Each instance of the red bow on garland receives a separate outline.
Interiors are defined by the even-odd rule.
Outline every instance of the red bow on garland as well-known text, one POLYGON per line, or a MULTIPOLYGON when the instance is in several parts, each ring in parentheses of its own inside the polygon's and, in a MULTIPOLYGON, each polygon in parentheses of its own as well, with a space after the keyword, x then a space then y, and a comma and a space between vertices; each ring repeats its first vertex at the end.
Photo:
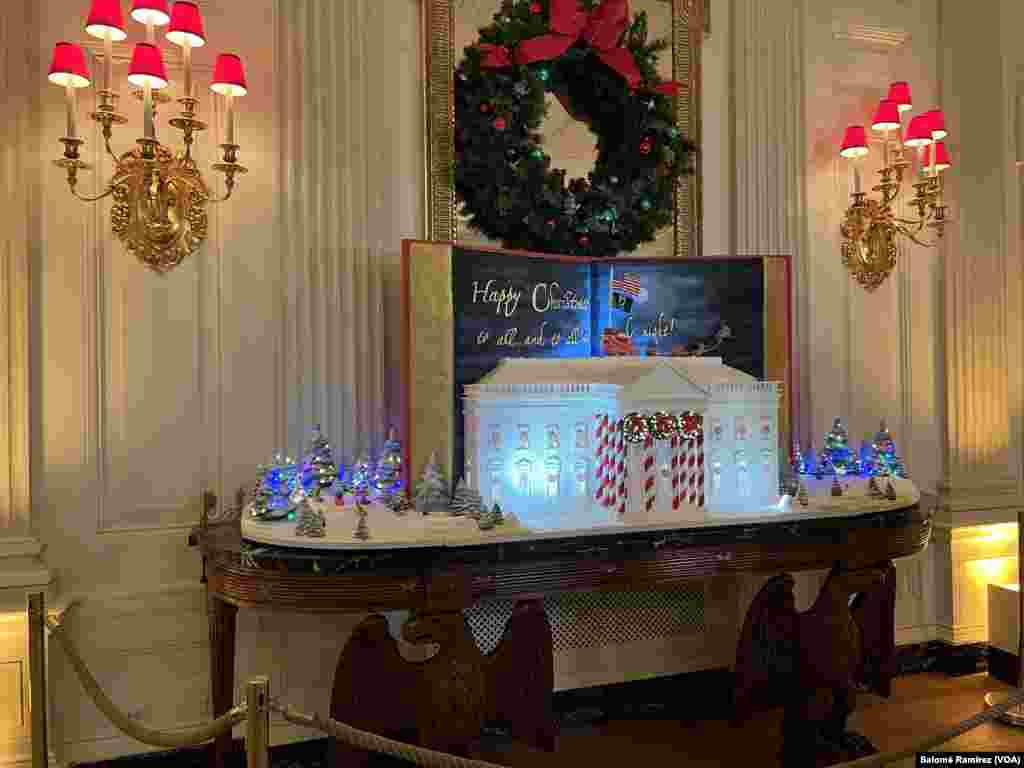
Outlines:
MULTIPOLYGON (((483 54, 482 68, 505 68, 515 63, 524 65, 540 61, 557 59, 581 38, 588 42, 603 62, 623 77, 631 90, 635 90, 642 78, 629 49, 618 44, 629 23, 628 0, 606 0, 589 14, 579 8, 576 0, 551 0, 549 10, 549 33, 521 41, 513 54, 505 47, 482 42, 477 46, 483 54)), ((670 96, 676 96, 680 85, 673 80, 656 85, 654 91, 670 96)))

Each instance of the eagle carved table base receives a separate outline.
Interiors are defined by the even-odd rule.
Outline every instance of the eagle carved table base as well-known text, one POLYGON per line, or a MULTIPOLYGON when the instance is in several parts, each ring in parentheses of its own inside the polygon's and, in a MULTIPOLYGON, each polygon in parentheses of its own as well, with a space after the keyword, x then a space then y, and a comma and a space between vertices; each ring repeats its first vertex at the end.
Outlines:
MULTIPOLYGON (((357 626, 341 654, 335 676, 330 708, 332 718, 370 732, 401 739, 407 730, 415 729, 417 745, 466 757, 476 757, 483 727, 487 722, 507 722, 512 738, 549 752, 555 749, 556 729, 552 706, 553 662, 551 631, 541 600, 525 600, 517 603, 497 648, 491 654, 482 655, 460 609, 416 613, 402 629, 403 640, 416 645, 431 643, 439 647, 437 653, 424 662, 410 662, 403 658, 383 616, 373 614, 357 626)), ((370 764, 371 754, 331 739, 330 764, 339 768, 363 768, 370 764)))
POLYGON ((739 639, 735 674, 735 716, 739 722, 749 717, 757 707, 784 705, 782 764, 787 768, 814 768, 854 759, 877 752, 867 739, 845 729, 858 689, 889 697, 894 669, 895 568, 890 561, 872 567, 849 570, 834 566, 812 608, 800 614, 795 608, 793 577, 787 574, 768 580, 751 604, 739 639))

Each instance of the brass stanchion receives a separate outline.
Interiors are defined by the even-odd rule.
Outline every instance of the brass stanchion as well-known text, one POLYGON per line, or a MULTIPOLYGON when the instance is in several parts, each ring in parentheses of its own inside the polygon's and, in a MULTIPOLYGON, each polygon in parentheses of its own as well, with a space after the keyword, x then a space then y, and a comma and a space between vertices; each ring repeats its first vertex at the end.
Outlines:
POLYGON ((31 709, 31 730, 32 768, 47 768, 48 755, 47 736, 47 693, 45 655, 45 598, 43 592, 33 592, 27 596, 31 709))
POLYGON ((265 676, 255 676, 248 681, 246 687, 247 721, 245 747, 247 759, 247 768, 269 768, 269 687, 269 678, 265 676))

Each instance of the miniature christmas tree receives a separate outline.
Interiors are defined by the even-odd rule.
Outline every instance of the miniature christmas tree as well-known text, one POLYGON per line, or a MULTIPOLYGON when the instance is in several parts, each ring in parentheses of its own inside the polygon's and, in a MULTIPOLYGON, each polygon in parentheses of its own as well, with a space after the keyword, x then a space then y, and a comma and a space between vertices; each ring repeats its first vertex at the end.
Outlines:
POLYGON ((814 449, 811 445, 803 456, 803 468, 801 473, 812 475, 818 473, 819 469, 817 457, 814 449))
POLYGON ((848 434, 840 419, 836 418, 830 431, 825 435, 821 463, 823 471, 839 475, 845 475, 852 469, 853 459, 852 453, 848 443, 848 434))
POLYGON ((500 525, 505 522, 503 512, 501 507, 499 503, 495 502, 492 509, 492 516, 494 520, 495 525, 500 525))
POLYGON ((447 484, 442 471, 436 460, 436 453, 432 453, 429 460, 424 468, 422 476, 416 492, 416 509, 422 514, 428 514, 444 510, 447 506, 448 499, 447 484))
POLYGON ((484 508, 477 522, 479 530, 489 530, 494 528, 497 523, 494 510, 488 510, 484 508))
POLYGON ((373 485, 377 492, 385 496, 390 496, 397 490, 401 483, 402 453, 401 444, 398 440, 396 430, 391 428, 384 446, 383 451, 376 467, 373 479, 373 485))
POLYGON ((449 508, 451 516, 466 516, 475 518, 479 518, 481 503, 481 498, 479 493, 474 489, 468 487, 465 482, 461 477, 453 495, 449 508))
POLYGON ((369 539, 370 535, 367 523, 367 518, 366 514, 359 514, 357 525, 353 533, 353 537, 359 540, 363 540, 364 541, 369 539))
POLYGON ((872 475, 874 466, 874 453, 870 440, 864 439, 859 452, 858 463, 858 473, 872 475))
POLYGON ((358 494, 367 490, 369 485, 371 472, 368 457, 364 454, 353 466, 352 475, 350 482, 354 492, 358 494))
POLYGON ((893 484, 891 480, 888 480, 886 484, 885 495, 888 500, 895 500, 897 497, 895 489, 893 484))
POLYGON ((298 467, 292 460, 279 453, 274 455, 271 465, 260 465, 259 470, 261 475, 253 495, 252 510, 258 514, 266 513, 269 517, 282 517, 298 503, 291 498, 300 489, 298 479, 298 467))
POLYGON ((338 474, 338 469, 329 443, 318 424, 314 428, 310 443, 302 462, 302 485, 306 492, 317 497, 321 490, 331 487, 336 481, 338 474))
POLYGON ((801 481, 798 486, 797 497, 798 502, 803 506, 808 506, 809 502, 809 496, 806 485, 801 481))
POLYGON ((901 467, 900 460, 896 453, 895 443, 883 420, 872 442, 873 462, 876 474, 887 476, 898 475, 897 469, 901 467))
POLYGON ((325 523, 324 519, 320 513, 312 507, 308 500, 304 499, 299 505, 298 516, 298 520, 295 531, 296 536, 323 537, 325 534, 325 523))
POLYGON ((841 484, 839 483, 838 476, 834 476, 832 481, 831 488, 831 495, 834 497, 841 497, 843 494, 843 489, 841 484))
POLYGON ((401 515, 405 514, 413 507, 404 489, 400 489, 396 493, 392 494, 389 500, 389 508, 397 514, 401 515))
POLYGON ((872 498, 878 499, 884 497, 884 493, 875 476, 873 474, 868 481, 868 495, 872 498))

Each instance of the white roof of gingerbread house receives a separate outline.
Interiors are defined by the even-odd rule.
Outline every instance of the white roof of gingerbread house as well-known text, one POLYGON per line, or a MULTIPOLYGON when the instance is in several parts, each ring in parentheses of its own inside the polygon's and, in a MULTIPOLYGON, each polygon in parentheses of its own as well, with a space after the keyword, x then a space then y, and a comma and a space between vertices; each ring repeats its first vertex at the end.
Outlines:
POLYGON ((633 397, 687 397, 710 398, 717 395, 774 395, 778 391, 775 384, 761 384, 755 377, 723 364, 721 358, 699 357, 607 357, 603 358, 537 359, 515 358, 502 360, 496 369, 481 379, 478 384, 465 387, 467 396, 474 397, 502 394, 506 395, 527 394, 533 395, 552 394, 566 395, 605 394, 633 397))

